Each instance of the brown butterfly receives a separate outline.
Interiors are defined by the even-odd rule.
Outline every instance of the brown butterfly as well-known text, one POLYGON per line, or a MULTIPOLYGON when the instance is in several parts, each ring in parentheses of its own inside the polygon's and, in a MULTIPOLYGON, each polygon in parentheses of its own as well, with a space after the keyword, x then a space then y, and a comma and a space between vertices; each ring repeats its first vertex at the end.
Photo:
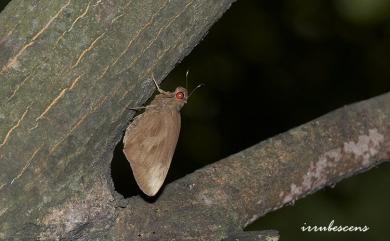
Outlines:
MULTIPOLYGON (((147 107, 133 108, 134 109, 146 109, 143 113, 134 118, 133 122, 127 127, 123 141, 124 145, 123 151, 132 169, 136 181, 141 190, 149 196, 154 196, 160 189, 165 179, 173 156, 180 132, 181 120, 180 111, 189 98, 187 89, 182 87, 177 87, 174 92, 162 91, 153 77, 153 80, 159 92, 147 107)), ((194 90, 202 85, 199 85, 191 92, 190 97, 194 90)))

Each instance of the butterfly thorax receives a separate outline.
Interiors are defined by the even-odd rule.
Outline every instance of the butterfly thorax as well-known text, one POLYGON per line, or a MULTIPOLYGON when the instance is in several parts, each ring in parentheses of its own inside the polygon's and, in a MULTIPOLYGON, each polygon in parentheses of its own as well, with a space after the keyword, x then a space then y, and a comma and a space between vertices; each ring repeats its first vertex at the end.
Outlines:
POLYGON ((153 100, 147 108, 152 109, 158 109, 165 108, 177 111, 180 111, 187 101, 187 91, 185 88, 181 87, 177 87, 175 91, 171 92, 165 91, 155 96, 153 100))

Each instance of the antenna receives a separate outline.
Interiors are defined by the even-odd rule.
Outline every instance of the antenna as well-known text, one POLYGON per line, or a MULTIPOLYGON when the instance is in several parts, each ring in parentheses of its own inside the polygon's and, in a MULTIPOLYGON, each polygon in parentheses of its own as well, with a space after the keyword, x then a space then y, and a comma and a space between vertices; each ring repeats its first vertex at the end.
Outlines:
MULTIPOLYGON (((205 85, 202 83, 200 84, 193 89, 190 93, 188 97, 189 99, 191 95, 199 88, 205 85)), ((187 70, 186 73, 186 88, 188 91, 188 82, 189 70, 187 70)))
POLYGON ((189 70, 187 70, 186 73, 186 88, 188 91, 188 80, 189 70))
POLYGON ((189 99, 193 93, 199 88, 204 86, 206 84, 201 83, 203 84, 200 84, 191 91, 188 97, 189 99))

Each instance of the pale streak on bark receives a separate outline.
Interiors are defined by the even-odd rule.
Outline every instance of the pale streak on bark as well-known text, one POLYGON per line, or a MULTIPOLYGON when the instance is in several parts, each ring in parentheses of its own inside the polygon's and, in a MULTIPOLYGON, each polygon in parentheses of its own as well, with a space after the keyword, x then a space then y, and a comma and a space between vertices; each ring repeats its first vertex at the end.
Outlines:
MULTIPOLYGON (((0 218, 9 208, 10 207, 6 207, 2 209, 0 211, 0 218)), ((6 184, 2 184, 4 185, 0 186, 0 189, 1 191, 2 187, 6 184)))
POLYGON ((142 78, 141 79, 145 78, 145 75, 146 77, 157 64, 165 55, 170 49, 174 49, 178 44, 180 39, 184 33, 179 37, 178 38, 177 37, 178 41, 176 41, 175 45, 171 46, 170 46, 162 51, 163 52, 159 55, 158 56, 155 62, 155 64, 150 67, 145 71, 143 75, 138 75, 138 78, 142 78))
POLYGON ((111 24, 112 24, 117 20, 125 14, 123 13, 119 15, 112 19, 111 24))
POLYGON ((83 75, 82 73, 81 75, 80 75, 73 81, 72 82, 71 87, 70 85, 69 90, 72 90, 74 87, 76 85, 83 75))
POLYGON ((92 6, 94 7, 98 6, 102 1, 103 0, 99 0, 92 6))
MULTIPOLYGON (((173 47, 171 46, 167 48, 157 57, 156 64, 155 64, 150 67, 145 71, 142 73, 145 73, 141 76, 142 75, 138 75, 138 78, 142 78, 141 79, 146 77, 157 64, 166 53, 171 49, 176 47, 179 42, 178 40, 177 42, 173 47)), ((129 92, 128 88, 122 95, 119 99, 119 101, 121 101, 126 97, 129 92)), ((180 36, 179 38, 176 39, 180 39, 180 36)))
POLYGON ((163 31, 163 30, 168 28, 176 19, 182 15, 193 2, 194 1, 189 1, 185 6, 182 11, 181 11, 175 16, 171 19, 169 21, 167 25, 162 27, 158 32, 156 35, 156 37, 150 41, 149 45, 141 51, 139 55, 137 55, 137 56, 126 69, 120 72, 121 73, 131 68, 138 60, 144 53, 144 52, 152 46, 158 38, 163 31))
POLYGON ((50 25, 63 11, 66 7, 70 4, 71 0, 69 0, 65 5, 60 8, 60 9, 48 22, 31 40, 29 43, 22 47, 20 51, 12 58, 8 61, 8 62, 2 69, 0 73, 1 74, 8 70, 11 66, 14 66, 18 59, 23 53, 27 48, 33 45, 35 40, 46 30, 47 30, 50 25))
POLYGON ((60 93, 46 108, 41 114, 41 115, 36 118, 36 121, 40 120, 59 100, 63 97, 68 88, 64 88, 66 89, 63 89, 60 93))
POLYGON ((102 73, 97 79, 98 80, 102 78, 103 78, 103 77, 106 73, 111 65, 107 65, 102 73))
POLYGON ((22 53, 29 47, 35 43, 33 42, 31 42, 29 43, 22 47, 22 48, 14 57, 10 59, 6 65, 5 64, 0 73, 1 74, 2 74, 7 71, 10 67, 15 65, 17 61, 17 60, 22 53))
MULTIPOLYGON (((176 19, 182 14, 183 14, 188 7, 193 1, 192 1, 188 3, 183 10, 170 20, 167 25, 162 27, 159 31, 155 38, 153 39, 147 47, 142 50, 140 55, 138 55, 126 69, 120 72, 121 73, 128 69, 129 69, 137 62, 139 58, 146 50, 152 46, 154 42, 158 39, 159 36, 162 32, 162 30, 168 28, 173 22, 176 19)), ((121 101, 125 98, 129 91, 130 90, 126 90, 122 95, 119 100, 120 101, 121 101)), ((164 50, 162 55, 160 55, 160 59, 164 53, 168 51, 172 47, 170 47, 165 50, 164 50)), ((142 76, 146 76, 148 72, 149 73, 151 68, 148 69, 148 70, 143 73, 146 73, 142 76)), ((177 45, 176 43, 175 47, 177 45)))
MULTIPOLYGON (((163 8, 165 8, 169 1, 170 0, 168 0, 157 10, 155 14, 153 14, 150 20, 151 21, 149 21, 137 31, 136 35, 130 40, 127 46, 120 54, 111 64, 107 66, 103 72, 98 78, 98 80, 104 77, 109 68, 115 65, 119 60, 130 48, 132 44, 149 25, 153 22, 155 17, 161 12, 163 8)), ((130 1, 126 4, 125 8, 132 2, 130 1)), ((112 20, 112 22, 111 25, 113 22, 112 20)))
POLYGON ((111 65, 111 66, 115 65, 122 56, 128 51, 132 44, 146 28, 152 24, 155 18, 162 10, 162 9, 166 7, 169 2, 169 0, 168 0, 154 13, 149 21, 141 28, 140 29, 135 36, 129 42, 125 50, 123 50, 119 56, 115 59, 111 65))
POLYGON ((95 39, 88 48, 83 51, 78 58, 76 62, 71 68, 75 68, 80 62, 86 53, 92 50, 94 46, 100 38, 102 38, 105 34, 105 32, 104 32, 95 39))
POLYGON ((21 122, 24 118, 29 110, 31 106, 32 105, 28 106, 24 112, 21 117, 14 126, 13 125, 7 133, 3 141, 0 145, 0 148, 5 145, 13 131, 18 127, 19 127, 19 126, 21 122))
POLYGON ((67 0, 69 1, 62 7, 61 8, 55 15, 55 16, 51 18, 47 24, 46 23, 45 27, 40 30, 32 39, 32 41, 34 41, 47 29, 50 25, 63 11, 66 7, 70 4, 71 0, 67 0))
POLYGON ((57 45, 59 41, 63 38, 65 34, 71 31, 76 23, 82 18, 86 15, 90 7, 91 2, 90 0, 84 12, 74 20, 70 28, 62 33, 62 35, 57 39, 56 44, 57 45))
POLYGON ((84 120, 91 114, 93 113, 107 100, 108 96, 104 96, 106 97, 101 98, 101 100, 97 102, 98 103, 94 105, 91 111, 82 116, 78 121, 69 131, 67 135, 60 139, 49 151, 49 155, 68 137, 72 134, 75 129, 79 127, 84 120))
POLYGON ((19 89, 26 81, 27 80, 31 77, 32 74, 30 74, 26 76, 20 84, 18 84, 13 92, 7 99, 7 101, 10 101, 15 95, 19 89))
POLYGON ((80 74, 76 79, 72 81, 72 84, 68 87, 63 89, 60 93, 46 108, 41 114, 41 115, 36 118, 36 122, 37 121, 43 118, 44 115, 64 96, 66 91, 73 89, 74 87, 82 76, 84 74, 80 74))
POLYGON ((111 24, 112 24, 121 17, 125 15, 127 12, 125 13, 122 12, 127 9, 127 7, 134 1, 130 0, 129 0, 123 8, 124 9, 120 9, 123 11, 121 11, 122 13, 112 19, 111 24))
POLYGON ((35 156, 38 152, 43 146, 45 144, 43 144, 35 150, 32 155, 28 160, 25 165, 16 177, 12 179, 13 180, 9 183, 12 185, 17 179, 19 179, 30 165, 35 156))

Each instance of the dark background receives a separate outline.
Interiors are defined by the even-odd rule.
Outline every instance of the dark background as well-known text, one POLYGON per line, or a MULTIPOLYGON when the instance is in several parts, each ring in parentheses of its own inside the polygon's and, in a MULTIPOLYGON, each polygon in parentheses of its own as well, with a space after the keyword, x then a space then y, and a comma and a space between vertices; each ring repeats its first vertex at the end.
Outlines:
MULTIPOLYGON (((182 63, 178 65, 163 83, 162 89, 172 90, 179 85, 185 85, 185 71, 190 70, 189 82, 194 87, 201 82, 206 86, 196 92, 182 111, 182 129, 180 138, 166 184, 204 166, 282 132, 309 121, 341 106, 381 94, 390 90, 390 0, 238 0, 212 29, 206 37, 182 63)), ((327 188, 296 202, 293 206, 286 207, 265 216, 250 226, 247 230, 278 229, 282 240, 387 240, 390 235, 390 176, 390 164, 383 164, 378 168, 343 181, 333 188, 327 188), (299 231, 302 224, 326 226, 334 219, 336 225, 370 226, 370 231, 363 233, 309 233, 299 231)), ((116 149, 112 165, 112 174, 116 190, 126 197, 139 194, 129 166, 123 155, 121 143, 116 149)), ((0 10, 9 1, 0 0, 0 10)))

